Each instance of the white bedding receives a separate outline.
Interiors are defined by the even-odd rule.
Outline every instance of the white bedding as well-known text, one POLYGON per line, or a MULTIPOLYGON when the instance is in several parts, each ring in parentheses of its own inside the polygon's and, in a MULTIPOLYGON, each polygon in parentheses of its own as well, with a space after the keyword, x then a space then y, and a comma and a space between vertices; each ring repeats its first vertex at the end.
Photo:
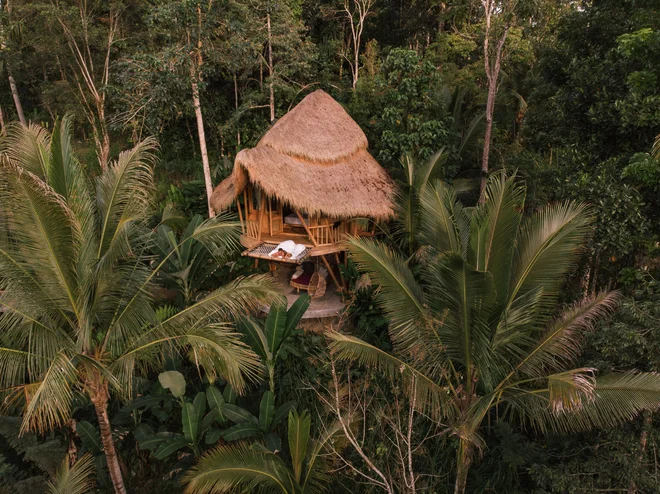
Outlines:
MULTIPOLYGON (((284 217, 284 223, 290 225, 294 225, 301 226, 303 225, 299 217, 294 213, 293 213, 284 217)), ((307 218, 302 217, 306 220, 307 222, 307 218)))
POLYGON ((301 244, 296 244, 293 240, 288 240, 282 242, 274 249, 268 255, 272 257, 280 248, 288 253, 292 254, 291 260, 296 260, 302 255, 303 255, 306 249, 305 245, 301 244))

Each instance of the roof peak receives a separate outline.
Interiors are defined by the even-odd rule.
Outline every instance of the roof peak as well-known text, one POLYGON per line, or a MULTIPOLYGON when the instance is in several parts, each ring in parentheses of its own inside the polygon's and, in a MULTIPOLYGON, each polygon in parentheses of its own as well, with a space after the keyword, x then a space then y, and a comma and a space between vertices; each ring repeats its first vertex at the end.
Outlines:
POLYGON ((329 164, 340 161, 368 147, 367 139, 363 131, 338 102, 323 90, 319 89, 306 96, 291 110, 277 121, 266 133, 256 147, 266 146, 288 156, 319 164, 329 164))

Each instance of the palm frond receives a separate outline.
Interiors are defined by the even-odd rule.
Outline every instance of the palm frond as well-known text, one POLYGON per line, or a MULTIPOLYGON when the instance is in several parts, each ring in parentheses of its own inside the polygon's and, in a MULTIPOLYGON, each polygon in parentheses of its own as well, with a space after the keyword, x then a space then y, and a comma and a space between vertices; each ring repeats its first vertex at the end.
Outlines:
POLYGON ((124 341, 124 348, 114 365, 115 372, 125 384, 136 365, 142 365, 146 368, 155 363, 155 353, 162 345, 171 344, 183 351, 189 352, 194 361, 205 367, 211 378, 218 373, 224 378, 229 380, 236 391, 241 392, 245 387, 245 379, 254 380, 258 374, 258 358, 246 345, 239 341, 239 335, 228 329, 227 325, 214 323, 218 320, 231 320, 242 314, 268 305, 281 296, 272 289, 269 277, 260 274, 246 278, 239 278, 216 290, 200 301, 162 321, 154 324, 124 341))
POLYGON ((216 259, 218 262, 222 262, 240 246, 238 239, 241 231, 241 224, 238 222, 233 214, 224 213, 212 218, 208 219, 198 226, 195 229, 187 238, 198 241, 203 244, 216 259))
POLYGON ((16 122, 8 125, 6 134, 0 141, 0 154, 6 157, 13 165, 18 166, 30 173, 34 174, 42 179, 46 178, 48 169, 50 141, 50 136, 46 128, 31 122, 27 127, 16 122))
POLYGON ((557 414, 564 412, 578 412, 582 408, 584 403, 588 403, 594 399, 595 387, 595 379, 594 375, 595 369, 591 368, 580 368, 549 375, 547 378, 548 396, 553 413, 557 414))
POLYGON ((94 457, 89 452, 80 458, 70 467, 68 457, 62 463, 62 465, 56 475, 54 483, 48 482, 48 492, 51 494, 85 494, 91 492, 95 486, 95 473, 94 457))
POLYGON ((115 258, 123 256, 130 248, 130 237, 129 233, 134 226, 147 219, 150 213, 155 190, 153 172, 153 164, 155 160, 154 150, 158 146, 154 139, 148 138, 135 146, 132 150, 122 152, 117 161, 108 168, 106 172, 97 179, 97 194, 98 208, 101 219, 100 224, 101 231, 97 258, 104 262, 112 262, 115 258))
POLYGON ((425 244, 442 253, 451 252, 462 254, 463 248, 461 232, 468 224, 467 217, 456 197, 454 190, 440 181, 427 184, 421 191, 420 202, 420 240, 425 244))
POLYGON ((303 469, 303 464, 307 455, 307 449, 309 444, 310 436, 311 418, 309 414, 306 410, 300 415, 294 410, 290 410, 288 420, 288 439, 289 449, 292 461, 294 478, 297 483, 301 481, 303 469))
POLYGON ((27 406, 24 411, 21 433, 31 430, 35 430, 43 433, 61 425, 69 418, 73 396, 73 387, 77 380, 77 371, 72 361, 64 352, 60 352, 53 360, 44 375, 41 381, 25 386, 27 406))
MULTIPOLYGON (((656 373, 640 373, 634 371, 625 373, 615 373, 596 378, 592 393, 585 394, 580 401, 569 407, 558 408, 552 404, 548 388, 526 391, 515 390, 505 394, 504 401, 509 405, 508 412, 512 417, 531 424, 534 429, 544 433, 550 431, 563 434, 587 431, 596 428, 607 429, 632 419, 644 410, 654 411, 660 407, 660 376, 656 373)), ((573 394, 574 398, 581 396, 573 394)))
POLYGON ((415 401, 420 410, 427 411, 435 418, 450 417, 456 412, 450 399, 451 388, 437 383, 432 379, 418 371, 414 366, 394 356, 355 337, 331 331, 325 334, 330 341, 329 346, 330 350, 338 360, 356 362, 378 371, 391 381, 401 385, 406 393, 411 397, 415 396, 415 401))
POLYGON ((442 147, 430 157, 427 161, 422 164, 416 164, 414 168, 414 182, 413 182, 415 189, 418 193, 428 184, 442 178, 444 171, 444 167, 448 160, 449 154, 446 148, 442 147))
POLYGON ((485 124, 485 112, 481 112, 473 117, 467 127, 463 132, 460 144, 457 151, 459 156, 465 157, 465 153, 475 149, 479 139, 482 137, 485 124))
POLYGON ((306 460, 307 466, 303 482, 301 484, 303 493, 318 493, 327 491, 328 481, 323 453, 332 447, 336 447, 343 430, 342 426, 337 420, 328 427, 324 427, 323 431, 317 439, 311 441, 306 460))
POLYGON ((23 259, 41 286, 47 289, 50 298, 64 304, 68 312, 77 312, 77 290, 76 265, 78 254, 76 239, 80 237, 80 230, 74 216, 62 197, 36 176, 19 167, 6 163, 0 164, 0 188, 4 191, 0 196, 0 209, 6 212, 5 224, 9 230, 12 239, 21 249, 23 259))
POLYGON ((568 271, 576 262, 592 229, 593 219, 589 216, 585 205, 572 202, 565 202, 557 205, 548 205, 525 222, 517 238, 514 256, 509 303, 528 290, 542 287, 545 295, 555 294, 568 271))
POLYGON ((490 385, 493 378, 492 373, 496 368, 495 357, 490 344, 490 328, 488 323, 495 296, 493 281, 490 273, 476 271, 457 254, 450 253, 439 257, 423 272, 424 280, 427 287, 425 299, 437 319, 433 324, 433 328, 437 334, 446 354, 451 360, 454 367, 461 367, 465 373, 469 388, 473 385, 472 380, 477 377, 475 370, 479 365, 479 378, 490 385))
POLYGON ((471 244, 469 249, 468 260, 477 270, 490 272, 493 276, 497 292, 498 305, 503 305, 507 299, 513 255, 514 245, 513 238, 517 236, 522 216, 522 209, 525 197, 525 192, 524 188, 516 184, 516 176, 500 172, 490 176, 485 191, 485 202, 477 207, 472 216, 472 221, 484 224, 484 235, 476 238, 481 244, 477 247, 471 244))
POLYGON ((593 329, 594 323, 611 313, 618 303, 619 297, 617 292, 605 292, 579 301, 563 313, 561 317, 548 327, 531 347, 526 349, 524 358, 513 367, 510 377, 517 375, 528 377, 541 377, 546 373, 561 369, 576 362, 581 353, 586 334, 593 329))
POLYGON ((0 390, 25 383, 28 360, 31 357, 29 352, 12 348, 0 347, 0 390))
POLYGON ((348 239, 349 251, 361 270, 368 271, 373 282, 379 286, 379 290, 376 296, 376 300, 386 313, 390 323, 390 329, 392 337, 396 341, 401 337, 405 337, 411 327, 421 323, 425 317, 425 310, 423 306, 423 292, 410 270, 406 265, 402 257, 382 243, 355 237, 348 239))
POLYGON ((276 455, 266 450, 252 447, 245 443, 234 443, 219 447, 204 455, 195 466, 190 469, 186 474, 183 481, 186 485, 185 493, 190 494, 220 493, 233 492, 238 489, 250 492, 258 490, 283 494, 291 494, 296 492, 294 482, 288 469, 276 455))

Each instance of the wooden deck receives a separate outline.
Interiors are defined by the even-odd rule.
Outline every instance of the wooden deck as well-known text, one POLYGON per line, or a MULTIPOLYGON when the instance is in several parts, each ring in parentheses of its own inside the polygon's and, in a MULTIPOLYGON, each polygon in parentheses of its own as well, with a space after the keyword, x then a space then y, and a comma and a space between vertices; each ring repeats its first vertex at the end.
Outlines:
MULTIPOLYGON (((312 299, 309 307, 303 316, 303 319, 326 318, 339 316, 345 305, 340 295, 337 294, 335 285, 330 280, 325 293, 320 299, 312 299)), ((286 296, 289 308, 303 292, 297 293, 295 289, 289 285, 290 278, 295 269, 285 265, 281 265, 274 274, 277 283, 278 291, 286 296)), ((269 308, 265 307, 261 309, 267 313, 269 308)))

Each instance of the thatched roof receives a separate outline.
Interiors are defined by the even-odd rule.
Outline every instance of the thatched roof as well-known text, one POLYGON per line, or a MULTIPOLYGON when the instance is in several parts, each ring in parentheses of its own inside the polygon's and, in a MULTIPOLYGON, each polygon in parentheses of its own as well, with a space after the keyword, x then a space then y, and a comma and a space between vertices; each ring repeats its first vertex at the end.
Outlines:
POLYGON ((366 217, 385 219, 393 215, 393 184, 386 172, 367 151, 367 139, 361 129, 335 100, 322 90, 317 90, 304 98, 300 103, 273 125, 254 148, 241 150, 236 157, 233 174, 215 188, 211 201, 215 210, 220 211, 229 207, 248 182, 258 185, 267 195, 277 198, 298 210, 310 214, 321 214, 337 218, 366 217))

